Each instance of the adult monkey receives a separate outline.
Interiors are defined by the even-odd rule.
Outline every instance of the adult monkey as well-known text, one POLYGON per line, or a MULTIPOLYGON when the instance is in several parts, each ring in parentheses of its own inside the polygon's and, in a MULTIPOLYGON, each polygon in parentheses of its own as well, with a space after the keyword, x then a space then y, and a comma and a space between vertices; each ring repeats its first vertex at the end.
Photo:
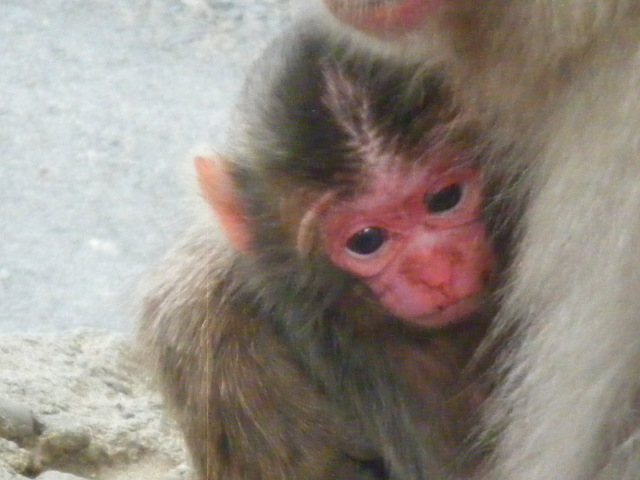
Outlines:
POLYGON ((396 46, 404 58, 433 58, 434 53, 450 66, 462 101, 481 112, 497 139, 516 139, 517 156, 488 166, 499 176, 517 175, 512 201, 524 208, 518 252, 498 325, 520 331, 514 353, 505 359, 508 377, 496 394, 488 415, 489 429, 498 436, 491 478, 518 480, 639 479, 640 453, 637 412, 640 359, 640 259, 637 254, 640 238, 640 2, 633 0, 485 0, 400 0, 392 1, 324 0, 335 16, 396 46))

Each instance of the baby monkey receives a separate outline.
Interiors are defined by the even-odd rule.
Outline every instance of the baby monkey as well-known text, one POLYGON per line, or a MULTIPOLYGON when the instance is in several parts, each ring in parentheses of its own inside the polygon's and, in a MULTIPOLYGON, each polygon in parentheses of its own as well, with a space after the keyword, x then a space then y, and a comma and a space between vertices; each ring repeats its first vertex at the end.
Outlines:
POLYGON ((200 188, 222 231, 209 219, 199 222, 148 278, 144 291, 141 334, 157 365, 166 398, 175 410, 201 480, 435 479, 469 475, 479 461, 466 450, 479 406, 488 390, 481 367, 468 367, 490 317, 486 294, 495 272, 495 256, 482 215, 484 181, 476 163, 481 144, 470 129, 461 126, 443 78, 437 73, 417 76, 410 67, 390 66, 306 22, 275 42, 255 65, 245 85, 226 157, 198 157, 195 162, 200 188))

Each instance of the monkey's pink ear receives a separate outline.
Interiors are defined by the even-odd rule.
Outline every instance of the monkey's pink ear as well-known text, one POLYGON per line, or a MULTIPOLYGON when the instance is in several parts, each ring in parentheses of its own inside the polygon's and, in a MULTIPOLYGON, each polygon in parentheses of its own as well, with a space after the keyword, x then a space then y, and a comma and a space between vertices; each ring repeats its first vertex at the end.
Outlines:
POLYGON ((194 161, 200 187, 203 195, 216 214, 225 233, 232 244, 240 251, 246 251, 250 249, 252 237, 250 229, 250 223, 245 213, 245 209, 234 185, 231 177, 225 167, 223 159, 216 157, 197 157, 194 161))

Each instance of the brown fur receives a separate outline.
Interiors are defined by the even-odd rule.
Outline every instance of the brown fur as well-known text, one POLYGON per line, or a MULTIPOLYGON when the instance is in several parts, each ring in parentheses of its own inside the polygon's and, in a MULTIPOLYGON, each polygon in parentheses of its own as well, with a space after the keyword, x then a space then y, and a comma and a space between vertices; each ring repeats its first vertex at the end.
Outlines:
MULTIPOLYGON (((219 236, 212 223, 193 229, 149 276, 142 288, 145 293, 142 316, 141 337, 159 373, 164 393, 182 428, 197 471, 203 480, 254 480, 258 479, 307 480, 396 478, 385 474, 380 451, 367 438, 360 423, 346 414, 303 370, 286 344, 267 321, 226 300, 234 288, 234 253, 219 236)), ((459 326, 435 335, 415 332, 399 333, 382 326, 361 334, 380 345, 388 352, 384 358, 370 358, 371 370, 378 361, 393 363, 405 376, 409 403, 418 403, 425 411, 418 430, 430 435, 440 432, 435 445, 439 457, 455 459, 473 427, 475 411, 486 390, 481 377, 470 383, 462 374, 487 325, 459 326)), ((463 463, 476 462, 468 457, 463 463)))
POLYGON ((197 470, 204 479, 326 479, 337 473, 345 478, 358 478, 355 464, 346 455, 367 458, 367 452, 343 452, 347 439, 341 432, 346 429, 337 423, 336 414, 318 389, 313 386, 295 363, 287 349, 268 323, 236 310, 236 306, 224 304, 229 273, 233 268, 234 252, 222 242, 216 243, 217 232, 204 228, 191 232, 155 271, 144 288, 150 293, 145 300, 141 334, 162 375, 162 383, 166 396, 177 413, 197 470))

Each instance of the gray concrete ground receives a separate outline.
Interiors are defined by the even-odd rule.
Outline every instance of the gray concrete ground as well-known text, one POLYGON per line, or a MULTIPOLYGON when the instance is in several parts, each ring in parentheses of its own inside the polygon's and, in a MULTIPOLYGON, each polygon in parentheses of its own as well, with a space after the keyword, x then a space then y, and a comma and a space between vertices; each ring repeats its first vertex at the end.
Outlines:
POLYGON ((246 68, 266 41, 288 21, 291 0, 0 0, 0 333, 56 331, 83 326, 128 332, 132 327, 127 293, 144 270, 163 252, 189 219, 184 160, 192 147, 205 142, 222 145, 230 107, 237 94, 246 68))

